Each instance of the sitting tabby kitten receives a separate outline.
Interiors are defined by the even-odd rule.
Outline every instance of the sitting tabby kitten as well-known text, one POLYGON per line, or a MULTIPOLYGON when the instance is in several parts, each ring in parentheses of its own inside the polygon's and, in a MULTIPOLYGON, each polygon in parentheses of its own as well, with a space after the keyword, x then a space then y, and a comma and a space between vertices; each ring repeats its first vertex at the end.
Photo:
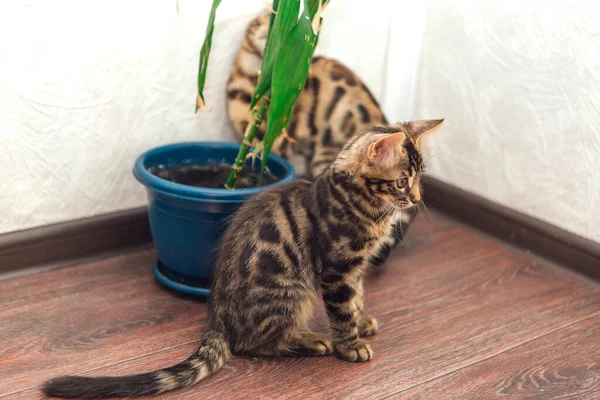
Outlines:
MULTIPOLYGON (((306 84, 295 105, 287 135, 290 139, 282 135, 274 143, 272 151, 291 161, 298 176, 313 179, 318 176, 332 163, 347 141, 355 133, 375 126, 388 123, 378 103, 359 77, 338 61, 322 57, 314 57, 306 84)), ((230 121, 241 142, 249 122, 249 107, 252 94, 256 86, 263 56, 271 13, 267 12, 252 20, 247 27, 242 45, 236 57, 227 86, 227 108, 230 121)), ((372 265, 377 266, 382 265, 393 247, 402 240, 416 212, 416 206, 405 210, 397 215, 397 221, 390 235, 382 242, 381 247, 371 260, 372 265)), ((258 145, 266 130, 266 122, 262 122, 252 145, 258 145)))
POLYGON ((268 189, 252 198, 235 213, 223 239, 209 302, 209 315, 204 336, 197 351, 180 364, 157 371, 125 377, 61 377, 46 382, 43 390, 47 395, 71 398, 97 398, 154 395, 193 385, 217 371, 234 354, 277 356, 314 356, 334 353, 343 360, 365 362, 373 357, 371 345, 363 338, 377 332, 377 321, 363 312, 363 278, 368 260, 379 247, 381 240, 390 233, 396 211, 413 205, 420 200, 420 180, 423 169, 420 142, 424 135, 441 124, 442 120, 406 122, 392 126, 377 126, 351 137, 331 166, 312 183, 302 180, 268 189), (319 294, 323 297, 329 321, 329 334, 313 332, 307 328, 314 302, 319 294))

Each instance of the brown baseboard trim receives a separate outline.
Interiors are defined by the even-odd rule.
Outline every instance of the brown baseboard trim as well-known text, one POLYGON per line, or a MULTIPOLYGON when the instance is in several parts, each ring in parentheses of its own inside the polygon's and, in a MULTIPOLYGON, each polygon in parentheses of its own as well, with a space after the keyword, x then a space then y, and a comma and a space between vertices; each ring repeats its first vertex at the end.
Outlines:
POLYGON ((88 257, 100 252, 141 245, 151 242, 151 237, 146 206, 142 207, 88 218, 10 233, 0 234, 0 273, 3 273, 45 264, 65 262, 82 257, 88 257))
MULTIPOLYGON (((600 244, 591 241, 534 218, 497 204, 431 177, 427 177, 424 183, 424 191, 426 204, 453 218, 521 248, 526 249, 586 276, 600 280, 600 244)), ((97 253, 148 244, 152 241, 146 207, 142 207, 94 217, 0 235, 0 273, 8 272, 40 265, 70 261, 74 259, 92 256, 97 253)))
POLYGON ((521 248, 526 249, 572 270, 600 281, 600 244, 594 242, 532 217, 513 210, 453 186, 431 177, 427 177, 424 184, 424 192, 426 204, 453 218, 499 238, 521 248))

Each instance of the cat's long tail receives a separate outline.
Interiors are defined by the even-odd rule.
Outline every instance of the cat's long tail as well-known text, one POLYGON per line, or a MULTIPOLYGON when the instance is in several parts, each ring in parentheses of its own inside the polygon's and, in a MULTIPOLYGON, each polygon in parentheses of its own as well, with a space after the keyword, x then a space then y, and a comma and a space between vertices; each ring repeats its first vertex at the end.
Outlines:
POLYGON ((211 375, 223 366, 230 356, 228 344, 223 334, 216 331, 207 331, 204 336, 198 350, 186 360, 174 366, 156 371, 142 374, 119 377, 93 377, 71 376, 58 377, 45 382, 42 390, 47 396, 65 398, 92 399, 118 397, 141 396, 155 395, 181 388, 191 386, 211 375))

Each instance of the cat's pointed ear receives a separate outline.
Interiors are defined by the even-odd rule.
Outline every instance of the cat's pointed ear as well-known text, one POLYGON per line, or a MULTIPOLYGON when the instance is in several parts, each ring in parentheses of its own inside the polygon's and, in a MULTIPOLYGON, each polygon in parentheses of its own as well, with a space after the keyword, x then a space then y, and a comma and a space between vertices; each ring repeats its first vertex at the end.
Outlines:
POLYGON ((370 162, 379 164, 385 167, 394 165, 397 161, 398 156, 403 151, 402 147, 406 137, 405 133, 401 132, 390 134, 385 136, 370 144, 368 150, 368 158, 370 162))
POLYGON ((445 119, 440 119, 438 120, 423 120, 411 121, 404 124, 408 132, 413 138, 419 146, 422 138, 426 136, 430 132, 441 126, 445 119))

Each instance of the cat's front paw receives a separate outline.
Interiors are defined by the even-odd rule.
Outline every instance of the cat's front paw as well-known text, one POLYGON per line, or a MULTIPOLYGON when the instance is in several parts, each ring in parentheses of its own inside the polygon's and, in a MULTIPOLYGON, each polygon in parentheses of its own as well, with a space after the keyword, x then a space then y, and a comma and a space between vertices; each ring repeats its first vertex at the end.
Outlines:
POLYGON ((369 343, 363 340, 359 340, 348 344, 335 344, 335 351, 337 356, 347 361, 356 362, 364 362, 368 361, 372 358, 373 354, 371 347, 369 343))
POLYGON ((368 316, 364 316, 361 320, 358 327, 360 337, 365 337, 374 335, 378 329, 378 325, 377 321, 374 317, 368 316))

